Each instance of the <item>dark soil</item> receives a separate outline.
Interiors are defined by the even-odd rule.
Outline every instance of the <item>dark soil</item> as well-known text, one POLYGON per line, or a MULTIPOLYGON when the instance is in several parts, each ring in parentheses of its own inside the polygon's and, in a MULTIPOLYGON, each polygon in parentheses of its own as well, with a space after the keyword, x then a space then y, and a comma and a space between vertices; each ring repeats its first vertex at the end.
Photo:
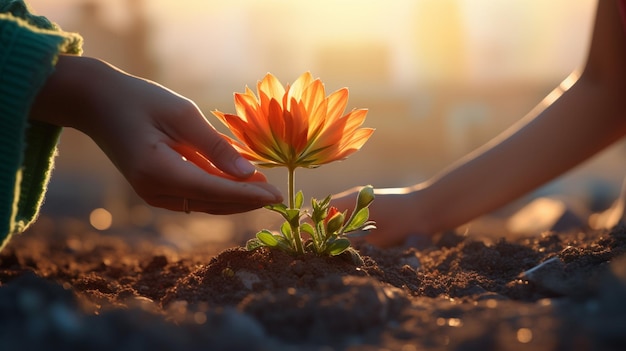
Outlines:
POLYGON ((199 248, 192 252, 180 252, 162 244, 150 235, 119 236, 88 231, 52 232, 34 229, 14 239, 0 255, 0 350, 402 350, 626 350, 626 256, 626 227, 600 232, 546 233, 542 236, 512 240, 484 241, 450 233, 420 241, 419 248, 378 249, 364 244, 357 246, 364 263, 357 267, 349 254, 328 259, 311 255, 295 258, 281 252, 263 249, 252 252, 236 247, 217 252, 215 248, 199 248))

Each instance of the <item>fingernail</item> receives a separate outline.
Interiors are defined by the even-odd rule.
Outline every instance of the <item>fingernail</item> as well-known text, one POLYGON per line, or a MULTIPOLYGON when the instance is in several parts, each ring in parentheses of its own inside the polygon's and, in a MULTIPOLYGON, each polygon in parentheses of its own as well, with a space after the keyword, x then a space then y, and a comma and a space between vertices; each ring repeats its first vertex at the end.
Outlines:
POLYGON ((239 157, 235 162, 235 167, 244 175, 250 176, 251 175, 255 172, 256 168, 249 161, 242 157, 239 157))

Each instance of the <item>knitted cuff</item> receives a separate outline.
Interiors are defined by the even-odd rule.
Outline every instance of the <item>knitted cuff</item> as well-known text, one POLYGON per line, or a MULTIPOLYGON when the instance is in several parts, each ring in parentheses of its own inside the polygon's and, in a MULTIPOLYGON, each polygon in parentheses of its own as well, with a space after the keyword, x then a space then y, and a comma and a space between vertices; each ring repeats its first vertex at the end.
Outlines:
POLYGON ((57 55, 67 41, 62 35, 47 31, 41 31, 30 26, 24 21, 7 14, 0 14, 0 126, 0 203, 0 249, 6 241, 5 235, 21 231, 35 218, 42 200, 56 143, 60 132, 60 128, 39 123, 28 126, 29 111, 36 95, 52 72, 57 55))

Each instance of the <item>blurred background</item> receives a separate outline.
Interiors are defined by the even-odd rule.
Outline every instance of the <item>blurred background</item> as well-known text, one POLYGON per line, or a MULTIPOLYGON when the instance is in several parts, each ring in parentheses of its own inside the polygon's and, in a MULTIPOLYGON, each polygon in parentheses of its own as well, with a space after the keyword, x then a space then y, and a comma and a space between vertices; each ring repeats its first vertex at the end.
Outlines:
MULTIPOLYGON (((314 170, 298 170, 295 184, 306 196, 323 197, 357 185, 372 184, 377 187, 399 187, 425 180, 464 154, 486 142, 527 113, 574 70, 583 64, 590 37, 596 0, 396 0, 389 2, 364 0, 266 1, 243 0, 223 1, 189 0, 30 0, 33 11, 58 23, 64 30, 80 32, 85 40, 85 55, 99 57, 131 73, 152 79, 194 100, 217 129, 226 130, 209 112, 214 109, 233 112, 233 92, 242 91, 270 71, 284 83, 292 82, 305 70, 322 79, 328 92, 347 86, 350 90, 349 108, 369 108, 365 126, 377 129, 363 149, 343 162, 330 164, 314 170)), ((267 223, 275 223, 275 214, 262 210, 235 216, 186 215, 147 207, 133 192, 107 158, 88 137, 68 128, 63 134, 57 163, 41 218, 49 223, 89 223, 91 230, 152 232, 181 246, 223 241, 250 236, 267 223)), ((620 143, 582 166, 524 198, 475 223, 475 228, 490 228, 502 235, 508 230, 504 220, 535 199, 546 196, 566 198, 566 208, 580 203, 587 211, 599 211, 608 207, 618 194, 626 168, 624 143, 620 143)), ((286 170, 280 169, 265 171, 271 182, 286 191, 286 170)))

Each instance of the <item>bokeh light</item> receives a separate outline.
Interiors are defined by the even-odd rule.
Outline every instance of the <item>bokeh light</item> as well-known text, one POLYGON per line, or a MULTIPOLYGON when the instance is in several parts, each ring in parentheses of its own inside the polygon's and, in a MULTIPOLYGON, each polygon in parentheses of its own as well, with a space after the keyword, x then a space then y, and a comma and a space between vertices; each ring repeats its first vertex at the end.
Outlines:
POLYGON ((100 230, 106 230, 110 228, 112 224, 113 220, 112 214, 104 208, 96 208, 90 213, 89 218, 90 223, 95 229, 100 230))
POLYGON ((532 341, 533 335, 532 330, 527 328, 519 328, 517 332, 517 340, 521 343, 528 343, 532 341))

